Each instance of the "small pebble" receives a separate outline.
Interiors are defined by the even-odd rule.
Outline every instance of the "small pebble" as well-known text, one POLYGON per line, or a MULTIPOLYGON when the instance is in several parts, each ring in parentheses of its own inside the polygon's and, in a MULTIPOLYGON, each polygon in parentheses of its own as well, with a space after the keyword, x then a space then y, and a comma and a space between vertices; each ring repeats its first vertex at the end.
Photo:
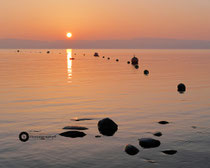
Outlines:
POLYGON ((152 135, 159 137, 163 135, 162 134, 161 132, 157 132, 152 135))
POLYGON ((135 154, 139 153, 139 149, 132 145, 128 144, 127 146, 126 144, 125 151, 126 153, 130 155, 137 155, 135 154))

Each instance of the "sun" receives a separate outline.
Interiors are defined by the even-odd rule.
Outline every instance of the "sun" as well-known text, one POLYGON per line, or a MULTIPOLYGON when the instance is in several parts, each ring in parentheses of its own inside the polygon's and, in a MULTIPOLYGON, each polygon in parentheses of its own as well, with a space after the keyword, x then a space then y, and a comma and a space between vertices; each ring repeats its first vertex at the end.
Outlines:
POLYGON ((69 32, 66 34, 67 38, 71 38, 72 37, 72 33, 69 32))

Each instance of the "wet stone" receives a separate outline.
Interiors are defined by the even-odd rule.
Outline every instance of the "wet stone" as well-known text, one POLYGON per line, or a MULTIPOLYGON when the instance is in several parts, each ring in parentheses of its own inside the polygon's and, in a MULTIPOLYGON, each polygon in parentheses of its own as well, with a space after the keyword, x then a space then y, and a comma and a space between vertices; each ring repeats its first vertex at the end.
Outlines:
POLYGON ((77 131, 66 131, 68 132, 64 132, 58 135, 60 135, 61 136, 73 138, 83 137, 87 135, 83 132, 77 131))
POLYGON ((140 139, 139 140, 139 145, 144 148, 154 148, 159 147, 161 143, 160 142, 160 141, 155 139, 149 138, 142 138, 140 139))
POLYGON ((152 135, 159 137, 163 135, 162 134, 161 132, 156 132, 152 135))
POLYGON ((163 125, 168 124, 170 123, 167 121, 159 121, 158 123, 163 125))
POLYGON ((173 155, 177 153, 177 151, 175 150, 165 150, 161 152, 165 153, 163 154, 173 155))
POLYGON ((126 144, 125 151, 126 153, 130 155, 135 155, 139 153, 139 149, 132 145, 128 144, 127 146, 126 144))
POLYGON ((103 135, 109 136, 113 136, 118 129, 118 125, 112 120, 109 118, 105 118, 101 120, 98 122, 98 128, 99 132, 103 135))

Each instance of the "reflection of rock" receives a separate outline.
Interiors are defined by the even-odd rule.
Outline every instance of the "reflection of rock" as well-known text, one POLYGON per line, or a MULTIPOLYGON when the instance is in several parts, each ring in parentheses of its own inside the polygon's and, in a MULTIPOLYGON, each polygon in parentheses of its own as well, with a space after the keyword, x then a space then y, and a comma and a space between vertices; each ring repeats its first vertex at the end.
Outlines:
POLYGON ((182 83, 180 83, 177 87, 178 92, 180 93, 184 93, 186 90, 186 86, 182 83))
POLYGON ((76 119, 72 119, 70 120, 77 121, 81 121, 90 120, 94 120, 90 118, 74 118, 76 119))
POLYGON ((67 126, 62 129, 65 129, 78 130, 87 130, 88 128, 80 126, 67 126))
POLYGON ((163 125, 168 124, 170 123, 167 121, 159 121, 158 123, 163 125))
POLYGON ((156 132, 152 135, 160 137, 161 135, 162 137, 162 133, 160 132, 156 132))
POLYGON ((155 139, 149 138, 142 138, 140 139, 139 140, 139 145, 144 148, 152 148, 159 147, 161 143, 160 142, 160 141, 155 139))
POLYGON ((148 70, 144 70, 144 74, 147 75, 149 74, 149 71, 148 70))
POLYGON ((138 58, 134 56, 131 60, 131 62, 133 65, 137 65, 138 63, 138 58))
POLYGON ((108 136, 113 136, 118 129, 118 126, 115 122, 108 118, 105 118, 101 120, 98 122, 98 129, 101 134, 108 136))
POLYGON ((173 155, 177 153, 177 151, 175 150, 164 150, 166 151, 161 151, 164 153, 169 155, 173 155))
POLYGON ((58 135, 60 135, 66 137, 75 138, 80 137, 84 137, 86 134, 84 132, 74 131, 66 131, 68 132, 64 132, 58 135))
POLYGON ((139 149, 132 145, 128 144, 127 146, 126 144, 125 151, 126 153, 130 155, 137 155, 135 154, 139 153, 139 149))

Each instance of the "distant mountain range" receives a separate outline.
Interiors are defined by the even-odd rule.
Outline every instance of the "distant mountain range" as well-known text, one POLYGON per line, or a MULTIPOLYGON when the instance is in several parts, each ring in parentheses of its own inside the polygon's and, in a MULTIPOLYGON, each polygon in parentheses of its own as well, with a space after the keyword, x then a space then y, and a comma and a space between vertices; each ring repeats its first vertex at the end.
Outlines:
POLYGON ((0 48, 5 49, 19 49, 17 48, 26 49, 64 49, 68 48, 79 49, 210 49, 210 41, 198 40, 190 40, 168 39, 163 39, 143 38, 139 38, 141 39, 121 40, 70 40, 48 41, 27 40, 13 39, 0 39, 0 48))

